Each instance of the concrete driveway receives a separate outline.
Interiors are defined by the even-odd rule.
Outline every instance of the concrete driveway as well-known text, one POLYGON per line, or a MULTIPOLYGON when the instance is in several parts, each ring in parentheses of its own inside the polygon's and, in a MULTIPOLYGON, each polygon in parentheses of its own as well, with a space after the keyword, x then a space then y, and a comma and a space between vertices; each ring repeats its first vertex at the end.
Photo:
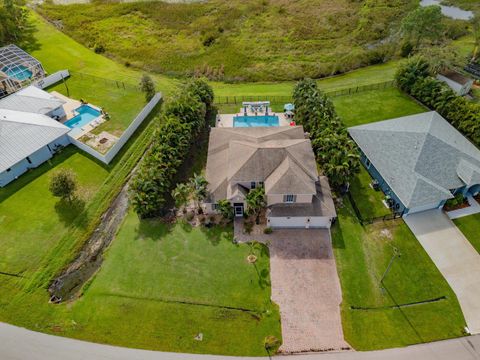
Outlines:
POLYGON ((406 216, 405 221, 436 265, 455 293, 458 299, 468 327, 472 334, 480 334, 480 256, 470 243, 450 219, 441 210, 432 210, 406 216))
POLYGON ((270 261, 271 265, 272 298, 279 306, 281 315, 283 344, 280 349, 283 353, 288 353, 308 351, 320 351, 348 349, 349 345, 344 341, 340 315, 341 291, 331 244, 330 232, 326 230, 315 230, 291 229, 289 230, 275 230, 271 237, 270 247, 271 257, 270 261))

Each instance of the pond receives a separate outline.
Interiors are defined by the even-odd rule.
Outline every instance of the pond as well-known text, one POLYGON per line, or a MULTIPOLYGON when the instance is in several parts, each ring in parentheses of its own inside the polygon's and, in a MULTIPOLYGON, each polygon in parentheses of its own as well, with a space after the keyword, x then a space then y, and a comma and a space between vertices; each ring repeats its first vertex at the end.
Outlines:
POLYGON ((472 11, 463 10, 463 9, 453 6, 451 6, 441 5, 441 1, 437 0, 421 0, 420 5, 424 7, 432 5, 438 5, 441 7, 442 11, 443 14, 448 17, 459 20, 467 20, 472 19, 474 15, 472 11))

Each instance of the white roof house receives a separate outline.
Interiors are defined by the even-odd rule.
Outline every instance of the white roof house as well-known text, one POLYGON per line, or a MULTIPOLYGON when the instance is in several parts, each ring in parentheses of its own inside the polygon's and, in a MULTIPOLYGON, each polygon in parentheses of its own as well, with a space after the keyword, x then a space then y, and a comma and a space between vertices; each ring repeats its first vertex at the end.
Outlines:
POLYGON ((19 91, 4 98, 0 99, 0 109, 12 110, 17 111, 33 113, 45 115, 48 114, 64 105, 66 102, 54 96, 49 93, 34 86, 30 86, 19 91))
POLYGON ((0 174, 13 166, 32 154, 56 140, 69 132, 69 128, 47 116, 40 114, 0 109, 0 174))
POLYGON ((455 71, 447 71, 437 75, 437 79, 445 83, 458 95, 463 96, 469 93, 474 82, 474 80, 463 75, 455 71))

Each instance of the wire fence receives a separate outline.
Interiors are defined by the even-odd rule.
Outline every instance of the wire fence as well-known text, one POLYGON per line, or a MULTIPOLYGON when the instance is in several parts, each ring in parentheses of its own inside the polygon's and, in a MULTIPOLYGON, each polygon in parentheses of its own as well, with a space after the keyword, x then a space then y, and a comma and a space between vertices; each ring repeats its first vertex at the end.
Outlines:
MULTIPOLYGON (((257 95, 253 96, 215 96, 215 105, 227 105, 242 104, 243 102, 268 101, 272 104, 283 104, 292 102, 293 100, 292 96, 263 95, 257 95)), ((357 93, 375 90, 380 90, 395 87, 395 81, 388 81, 386 82, 370 84, 336 90, 325 91, 325 94, 330 97, 335 97, 349 95, 357 93)))
POLYGON ((140 85, 118 80, 110 79, 96 76, 75 71, 70 71, 71 78, 78 78, 82 80, 88 81, 93 83, 125 90, 140 91, 140 85))
POLYGON ((351 204, 357 218, 363 227, 363 225, 373 224, 379 222, 386 221, 395 220, 402 217, 404 215, 404 211, 400 212, 401 213, 391 210, 391 213, 387 214, 383 216, 366 218, 362 215, 353 197, 350 192, 349 190, 346 194, 351 204))

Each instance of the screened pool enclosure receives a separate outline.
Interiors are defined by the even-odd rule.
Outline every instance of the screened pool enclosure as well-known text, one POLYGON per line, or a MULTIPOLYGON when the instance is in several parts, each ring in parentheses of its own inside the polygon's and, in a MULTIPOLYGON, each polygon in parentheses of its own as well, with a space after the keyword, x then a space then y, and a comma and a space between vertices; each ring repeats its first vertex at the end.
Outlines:
POLYGON ((2 97, 19 90, 35 81, 39 80, 45 77, 45 72, 40 62, 30 55, 15 45, 10 45, 0 48, 0 97, 2 97))

